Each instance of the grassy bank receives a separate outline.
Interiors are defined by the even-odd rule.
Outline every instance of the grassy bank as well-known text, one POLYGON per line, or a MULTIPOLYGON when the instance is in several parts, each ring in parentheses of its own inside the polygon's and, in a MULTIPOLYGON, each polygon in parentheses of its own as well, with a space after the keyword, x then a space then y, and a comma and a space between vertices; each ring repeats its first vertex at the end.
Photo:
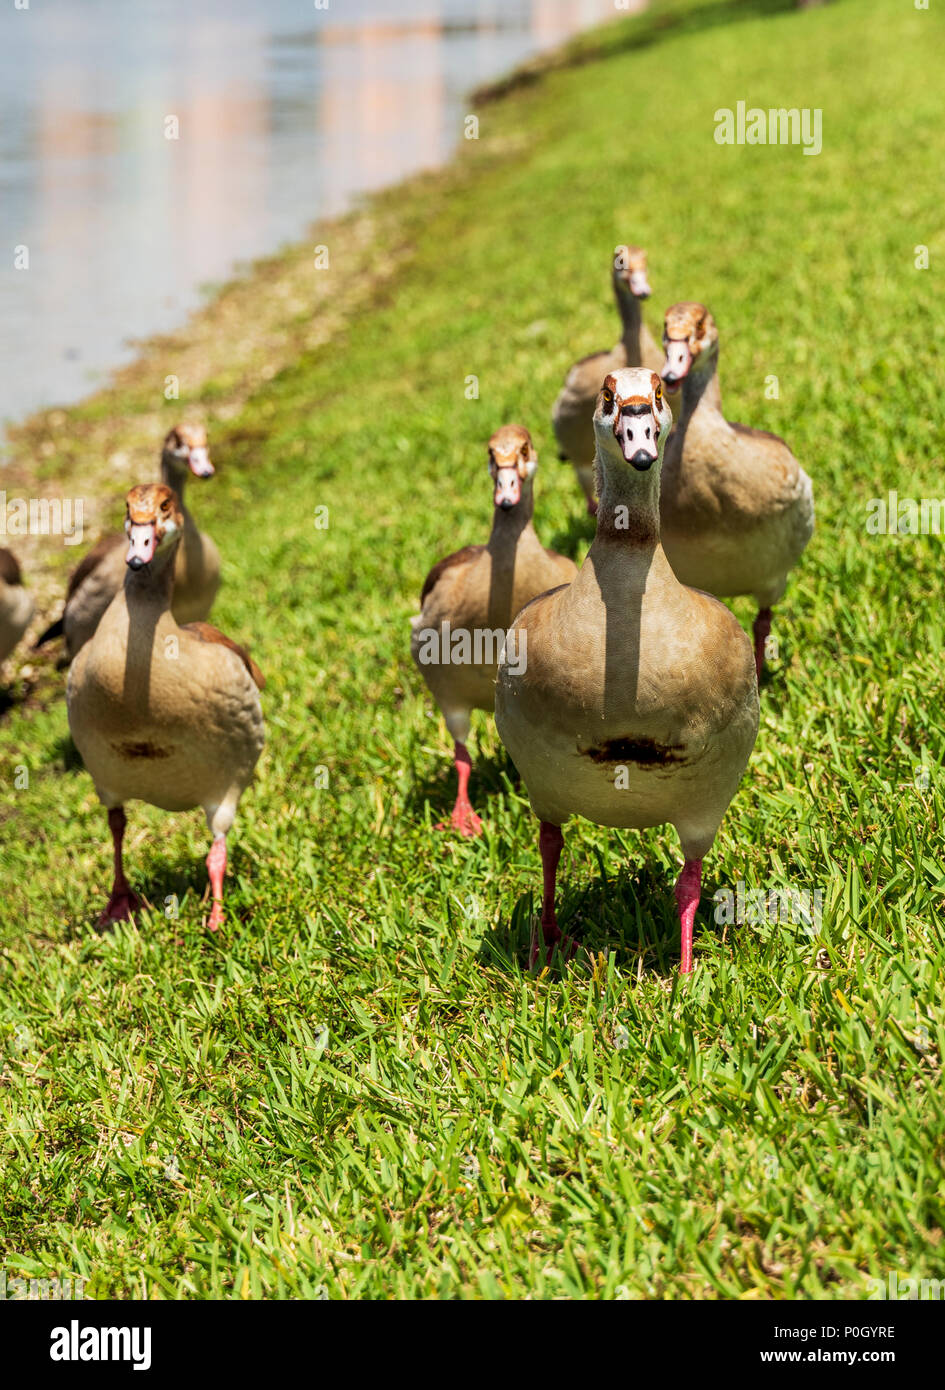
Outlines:
MULTIPOLYGON (((311 246, 278 257, 86 405, 34 420, 14 437, 9 479, 111 499, 94 515, 117 519, 124 487, 153 473, 156 439, 182 408, 161 399, 165 375, 180 374, 183 402, 207 416, 220 477, 194 495, 194 510, 224 551, 225 581, 213 620, 250 647, 265 672, 269 744, 233 834, 227 929, 205 932, 203 819, 129 807, 128 872, 155 910, 103 941, 91 929, 107 885, 110 856, 102 811, 68 740, 61 674, 23 657, 0 729, 0 1231, 7 1274, 77 1273, 93 1295, 794 1297, 860 1296, 869 1276, 943 1274, 943 671, 940 537, 867 536, 868 498, 942 496, 942 234, 936 169, 945 151, 938 106, 941 14, 848 0, 805 14, 779 4, 665 3, 574 48, 575 60, 480 103, 481 132, 447 171, 416 181, 325 231, 332 270, 311 270, 311 246), (764 690, 758 748, 707 865, 693 980, 679 986, 672 884, 680 856, 672 833, 612 834, 578 821, 567 829, 560 921, 595 953, 595 970, 531 980, 524 962, 539 882, 537 828, 489 721, 482 717, 471 792, 489 830, 476 844, 434 834, 454 792, 445 731, 409 661, 408 619, 431 561, 486 534, 490 510, 484 442, 508 418, 528 424, 539 448, 537 523, 544 540, 581 557, 591 532, 570 469, 556 462, 548 411, 569 361, 614 339, 606 259, 626 239, 650 248, 651 326, 674 299, 704 298, 720 326, 722 387, 729 416, 783 434, 815 480, 819 530, 774 619, 780 652, 764 690), (715 145, 714 111, 748 104, 823 108, 824 152, 715 145), (711 892, 738 883, 823 891, 823 918, 812 934, 791 926, 714 924, 711 892), (916 245, 930 245, 931 269, 914 269, 916 245)), ((46 544, 29 551, 30 568, 50 595, 75 556, 46 544)))

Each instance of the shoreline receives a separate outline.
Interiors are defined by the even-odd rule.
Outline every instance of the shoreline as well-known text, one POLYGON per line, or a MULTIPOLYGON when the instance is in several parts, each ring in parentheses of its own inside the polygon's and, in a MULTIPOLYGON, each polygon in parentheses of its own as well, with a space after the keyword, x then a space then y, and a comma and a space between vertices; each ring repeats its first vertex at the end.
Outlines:
MULTIPOLYGON (((463 137, 463 115, 478 99, 477 84, 514 81, 517 72, 536 63, 558 64, 574 42, 610 20, 605 11, 610 0, 592 0, 595 17, 576 12, 575 0, 562 0, 561 17, 549 26, 523 12, 482 23, 471 18, 482 13, 473 0, 450 0, 445 9, 470 16, 469 24, 359 21, 347 27, 329 19, 309 37, 325 47, 325 58, 306 75, 303 95, 312 112, 299 138, 290 131, 284 138, 298 163, 304 148, 304 169, 294 168, 295 179, 282 178, 274 192, 274 211, 265 219, 248 217, 233 170, 243 167, 240 141, 209 152, 220 160, 217 178, 207 151, 198 149, 189 166, 175 155, 171 177, 226 194, 214 236, 201 226, 206 210, 199 202, 190 208, 192 231, 175 243, 166 227, 161 232, 167 262, 108 254, 115 274, 112 296, 100 316, 69 268, 85 262, 88 278, 96 273, 95 248, 61 248, 52 267, 21 279, 46 285, 50 274, 66 275, 56 312, 40 311, 35 287, 6 298, 12 341, 20 341, 19 361, 13 358, 0 418, 0 444, 31 417, 73 407, 108 390, 151 343, 176 339, 218 292, 255 275, 256 267, 307 241, 314 229, 343 221, 372 198, 452 163, 463 137), (402 54, 394 38, 415 32, 423 36, 430 84, 381 113, 371 127, 360 112, 370 93, 356 85, 348 107, 339 110, 335 87, 344 83, 359 42, 373 56, 360 81, 376 83, 384 102, 411 77, 417 54, 402 54), (509 35, 505 42, 452 46, 441 34, 509 35), (395 147, 385 145, 384 126, 393 125, 398 136, 395 147), (87 363, 83 370, 63 368, 59 357, 87 363), (132 271, 136 292, 127 292, 132 271)), ((72 221, 109 208, 110 188, 87 188, 84 204, 68 208, 72 221)), ((250 168, 281 170, 280 145, 273 139, 263 158, 256 150, 250 168)), ((136 217, 148 220, 152 193, 147 182, 136 192, 136 217)), ((267 42, 278 45, 288 39, 276 22, 267 42)), ((276 103, 281 93, 260 81, 265 97, 276 103)), ((57 168, 44 175, 53 186, 62 179, 57 168)), ((41 169, 22 182, 31 191, 41 169)), ((136 156, 145 160, 154 152, 144 147, 136 156)), ((620 0, 638 7, 646 0, 620 0)), ((305 50, 303 35, 293 41, 305 50)))
MULTIPOLYGON (((177 419, 199 416, 219 441, 253 395, 304 354, 324 349, 394 283, 411 259, 411 232, 417 207, 471 176, 480 157, 505 159, 513 153, 493 140, 467 142, 459 137, 448 158, 435 168, 422 170, 386 187, 361 194, 347 212, 311 222, 307 236, 249 262, 186 316, 176 331, 127 340, 136 351, 133 360, 113 369, 102 384, 76 401, 44 407, 8 424, 0 438, 0 481, 8 498, 29 489, 29 499, 54 501, 70 483, 81 493, 84 533, 80 545, 49 545, 50 536, 32 534, 10 537, 37 611, 22 642, 8 660, 17 675, 29 679, 50 664, 46 655, 31 652, 31 643, 58 612, 68 571, 102 532, 119 521, 121 497, 134 482, 155 472, 161 438, 177 419), (329 247, 330 269, 316 272, 311 259, 315 246, 329 247), (180 381, 178 398, 165 399, 165 380, 173 374, 180 381)), ((652 0, 632 0, 634 9, 578 33, 564 43, 544 51, 469 94, 470 104, 488 105, 509 100, 553 74, 606 56, 610 38, 649 6, 652 0)))
POLYGON ((393 213, 373 206, 313 225, 312 237, 333 239, 339 247, 330 272, 321 282, 309 268, 310 240, 294 244, 256 261, 243 273, 216 289, 211 299, 188 316, 177 333, 135 340, 136 358, 113 372, 108 382, 77 402, 43 409, 8 427, 0 480, 8 498, 27 490, 30 498, 53 500, 71 486, 83 499, 84 538, 79 546, 50 545, 50 536, 30 534, 4 540, 15 550, 37 610, 24 638, 9 660, 22 676, 32 676, 30 657, 45 667, 48 658, 31 652, 30 644, 62 605, 65 575, 108 525, 119 523, 122 495, 137 481, 156 474, 162 438, 178 419, 200 417, 220 441, 224 428, 237 418, 249 399, 301 355, 324 347, 344 331, 345 325, 396 275, 408 253, 393 213), (165 382, 172 369, 180 384, 177 399, 164 398, 165 382), (390 238, 383 263, 374 265, 373 251, 381 237, 390 238))

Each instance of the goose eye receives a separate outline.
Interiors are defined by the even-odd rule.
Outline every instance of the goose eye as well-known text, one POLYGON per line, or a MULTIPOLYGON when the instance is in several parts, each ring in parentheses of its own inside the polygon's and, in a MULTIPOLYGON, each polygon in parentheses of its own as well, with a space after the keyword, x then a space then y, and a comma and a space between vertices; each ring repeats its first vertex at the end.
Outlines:
POLYGON ((607 412, 611 411, 614 401, 614 397, 613 392, 605 388, 602 391, 602 402, 604 407, 607 412))
POLYGON ((655 401, 658 408, 662 403, 662 389, 660 384, 658 383, 655 388, 655 401))

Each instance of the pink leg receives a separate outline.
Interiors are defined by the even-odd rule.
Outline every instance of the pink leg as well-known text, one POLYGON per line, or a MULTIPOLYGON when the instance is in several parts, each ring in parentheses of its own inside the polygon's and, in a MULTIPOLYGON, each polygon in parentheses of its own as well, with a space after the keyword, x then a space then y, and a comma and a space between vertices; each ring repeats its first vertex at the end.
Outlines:
POLYGON ((109 900, 99 917, 96 925, 99 930, 103 930, 113 923, 132 919, 134 914, 141 907, 141 900, 131 889, 126 880, 123 869, 123 839, 126 826, 126 817, 122 806, 108 810, 108 822, 113 841, 114 859, 114 869, 113 884, 109 900))
MULTIPOLYGON (((578 947, 572 939, 563 936, 558 926, 555 911, 556 882, 557 870, 563 846, 563 836, 560 826, 541 821, 539 839, 543 871, 543 890, 541 922, 546 964, 551 964, 556 946, 564 959, 569 959, 578 947)), ((540 949, 536 931, 531 940, 529 964, 532 969, 538 963, 540 949)))
POLYGON ((227 864, 226 840, 222 836, 214 840, 206 861, 210 881, 212 900, 212 907, 208 925, 209 931, 217 931, 223 922, 223 885, 227 864))
MULTIPOLYGON (((454 745, 454 759, 458 780, 458 791, 449 826, 467 838, 481 834, 482 822, 473 809, 468 796, 468 786, 471 769, 471 759, 464 743, 456 741, 454 745)), ((446 826, 441 823, 436 827, 443 830, 446 826)))
POLYGON ((687 859, 675 887, 675 895, 679 913, 681 934, 681 951, 680 974, 688 974, 692 972, 692 943, 694 919, 701 895, 702 869, 702 861, 687 859))
POLYGON ((768 608, 761 608, 756 616, 753 627, 756 669, 757 678, 760 683, 764 664, 766 639, 770 633, 772 621, 772 610, 768 608))

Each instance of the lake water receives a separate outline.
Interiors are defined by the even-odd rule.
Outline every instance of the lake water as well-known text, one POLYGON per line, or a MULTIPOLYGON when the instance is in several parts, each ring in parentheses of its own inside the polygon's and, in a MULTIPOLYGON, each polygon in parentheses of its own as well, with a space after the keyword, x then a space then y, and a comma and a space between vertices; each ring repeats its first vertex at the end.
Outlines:
POLYGON ((614 0, 330 0, 325 10, 314 0, 4 0, 0 9, 0 419, 17 419, 36 407, 78 399, 134 353, 127 339, 173 329, 199 301, 199 286, 225 280, 235 264, 274 250, 303 234, 313 219, 343 211, 355 195, 443 161, 461 137, 465 95, 477 85, 593 23, 614 17, 614 0), (169 117, 178 120, 179 139, 166 139, 169 117))

